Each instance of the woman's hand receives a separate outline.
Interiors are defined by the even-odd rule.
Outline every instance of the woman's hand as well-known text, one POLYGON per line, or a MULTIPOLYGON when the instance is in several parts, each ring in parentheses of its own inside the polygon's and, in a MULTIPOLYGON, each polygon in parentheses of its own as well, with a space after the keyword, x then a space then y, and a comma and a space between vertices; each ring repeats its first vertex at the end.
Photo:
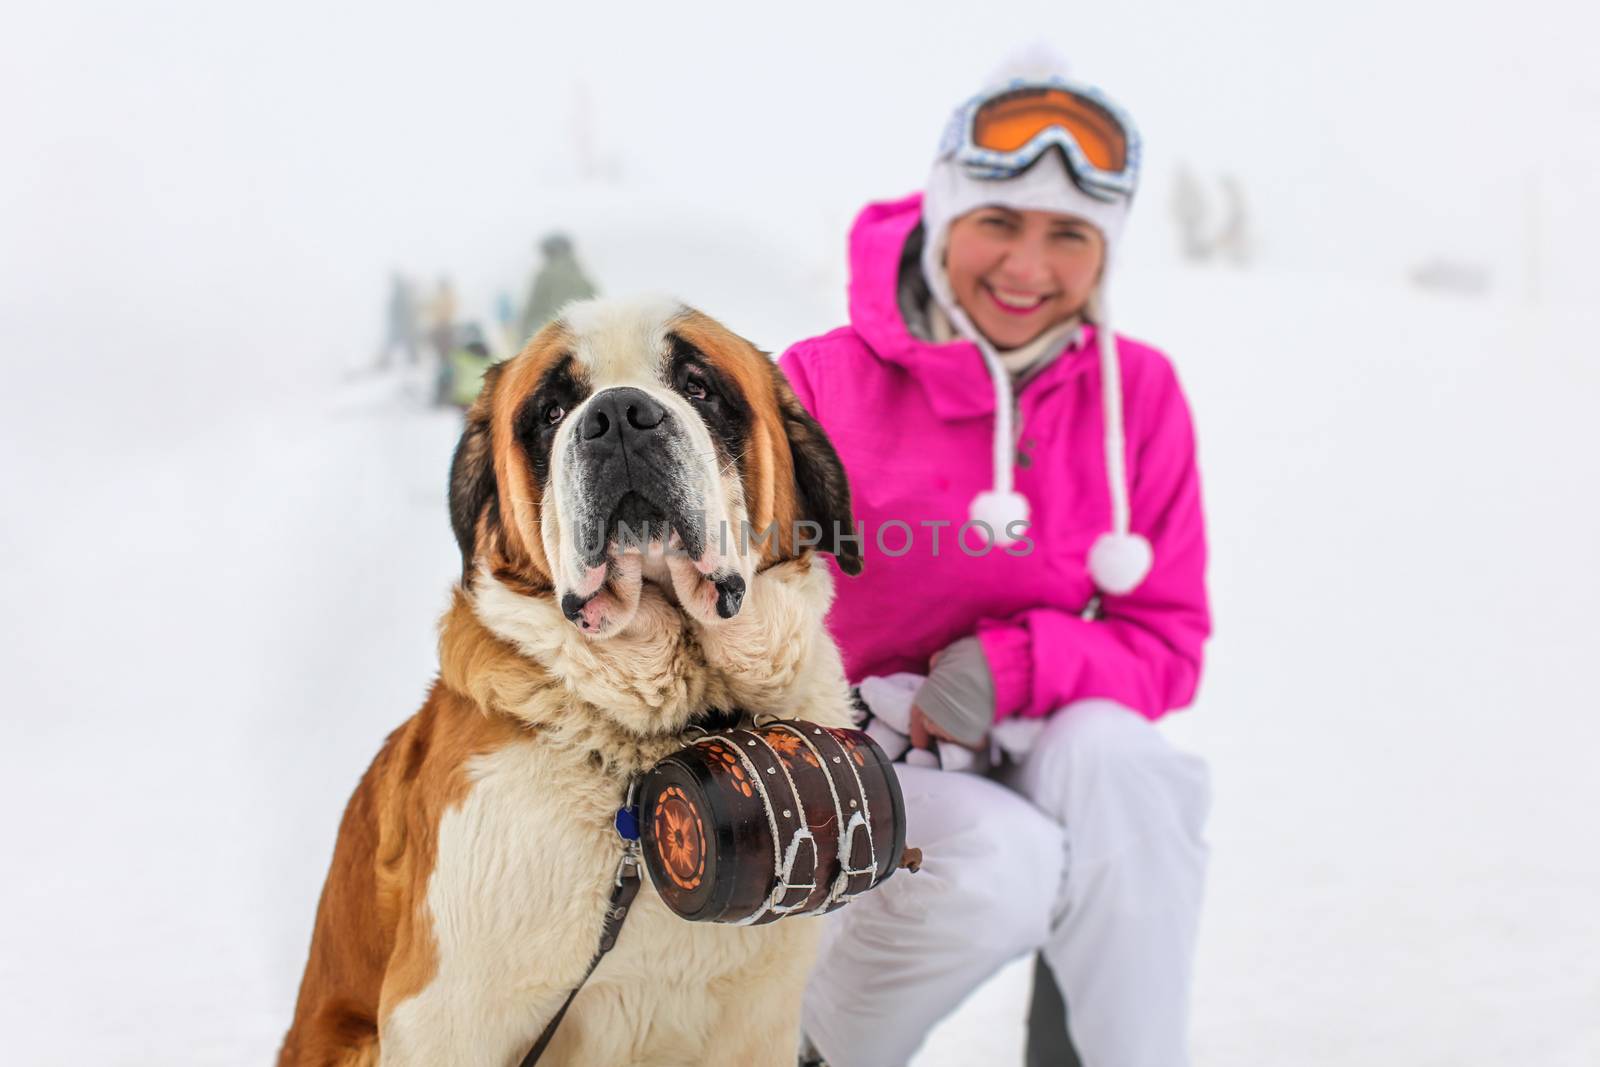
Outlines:
POLYGON ((987 735, 975 744, 966 744, 951 736, 924 714, 920 707, 913 705, 910 717, 910 742, 913 747, 930 751, 934 740, 948 742, 973 751, 981 751, 987 746, 988 740, 987 735))
MULTIPOLYGON (((990 741, 986 728, 976 740, 964 741, 954 736, 914 702, 910 717, 910 744, 916 748, 930 751, 935 740, 951 743, 975 752, 984 751, 990 741)), ((967 652, 981 654, 975 638, 969 638, 935 652, 929 659, 930 682, 938 669, 938 665, 951 651, 959 646, 967 652)), ((987 697, 990 706, 981 712, 981 722, 985 724, 992 720, 992 692, 987 697)), ((948 702, 935 686, 932 699, 948 702)), ((928 691, 929 682, 925 681, 919 695, 928 691)), ((947 709, 958 715, 959 709, 947 709)), ((958 667, 958 671, 971 669, 958 667)), ((935 703, 936 711, 941 705, 935 703)))

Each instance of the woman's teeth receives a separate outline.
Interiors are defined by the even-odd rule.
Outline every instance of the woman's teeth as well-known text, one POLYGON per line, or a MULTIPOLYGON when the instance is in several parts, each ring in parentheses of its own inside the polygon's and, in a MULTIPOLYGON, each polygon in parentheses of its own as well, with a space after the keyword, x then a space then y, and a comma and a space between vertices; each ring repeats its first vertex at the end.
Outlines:
POLYGON ((1040 295, 990 288, 990 292, 997 302, 1007 309, 1018 311, 1030 311, 1045 303, 1047 298, 1040 295))

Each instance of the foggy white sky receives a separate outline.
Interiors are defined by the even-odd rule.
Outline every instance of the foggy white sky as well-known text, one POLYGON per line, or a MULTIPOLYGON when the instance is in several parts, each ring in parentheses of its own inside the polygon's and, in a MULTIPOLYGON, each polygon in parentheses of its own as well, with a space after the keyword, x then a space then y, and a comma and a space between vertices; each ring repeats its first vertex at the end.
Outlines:
MULTIPOLYGON (((0 169, 0 322, 6 360, 35 387, 10 390, 3 411, 20 415, 63 400, 57 382, 88 389, 113 408, 120 389, 156 384, 185 403, 126 413, 131 433, 156 432, 246 390, 276 392, 361 360, 378 341, 384 280, 390 267, 458 278, 473 312, 501 286, 521 290, 538 231, 554 223, 607 231, 591 258, 610 258, 611 286, 691 290, 738 258, 742 277, 833 295, 798 295, 795 322, 754 324, 769 333, 824 327, 843 314, 843 231, 860 203, 917 187, 947 110, 1018 43, 1046 41, 1126 103, 1147 135, 1149 167, 1129 236, 1128 272, 1158 270, 1176 254, 1167 218, 1173 168, 1180 159, 1208 178, 1234 171, 1246 185, 1264 269, 1394 281, 1421 259, 1442 254, 1490 266, 1499 291, 1578 289, 1568 268, 1598 235, 1600 83, 1583 54, 1592 35, 1553 4, 1285 3, 1017 4, 812 4, 755 12, 747 5, 456 5, 278 3, 245 7, 188 1, 137 5, 57 3, 12 7, 0 53, 0 115, 8 165, 0 169), (681 248, 682 219, 705 233, 703 245, 681 248), (608 179, 582 186, 584 166, 608 179)), ((796 337, 756 336, 770 348, 796 337)))

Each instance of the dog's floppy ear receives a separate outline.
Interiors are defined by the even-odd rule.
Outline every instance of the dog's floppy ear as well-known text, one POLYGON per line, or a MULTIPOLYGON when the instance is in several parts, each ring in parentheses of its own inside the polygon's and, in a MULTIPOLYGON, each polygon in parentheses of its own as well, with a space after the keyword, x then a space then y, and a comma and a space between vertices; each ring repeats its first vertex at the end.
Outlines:
POLYGON ((472 563, 476 550, 477 529, 484 510, 495 502, 497 493, 490 427, 491 399, 502 365, 496 364, 487 368, 480 394, 467 413, 465 428, 456 448, 451 467, 449 494, 449 509, 452 527, 462 555, 463 583, 470 581, 472 563))
POLYGON ((792 457, 799 498, 799 520, 818 523, 823 533, 819 549, 834 555, 841 571, 852 576, 860 573, 863 565, 860 540, 856 538, 848 481, 841 460, 822 427, 801 404, 780 369, 773 363, 772 369, 780 414, 792 457), (848 536, 835 537, 835 531, 848 536))

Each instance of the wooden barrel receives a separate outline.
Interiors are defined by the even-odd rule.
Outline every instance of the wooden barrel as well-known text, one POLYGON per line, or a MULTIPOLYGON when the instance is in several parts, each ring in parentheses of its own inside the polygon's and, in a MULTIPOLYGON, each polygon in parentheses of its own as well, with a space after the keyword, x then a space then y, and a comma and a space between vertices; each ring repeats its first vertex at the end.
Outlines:
POLYGON ((770 720, 755 727, 710 733, 657 764, 644 778, 639 791, 641 849, 654 886, 667 904, 687 920, 761 925, 789 914, 819 913, 835 909, 889 877, 900 864, 906 837, 904 804, 897 778, 885 753, 863 732, 796 721, 770 720))

